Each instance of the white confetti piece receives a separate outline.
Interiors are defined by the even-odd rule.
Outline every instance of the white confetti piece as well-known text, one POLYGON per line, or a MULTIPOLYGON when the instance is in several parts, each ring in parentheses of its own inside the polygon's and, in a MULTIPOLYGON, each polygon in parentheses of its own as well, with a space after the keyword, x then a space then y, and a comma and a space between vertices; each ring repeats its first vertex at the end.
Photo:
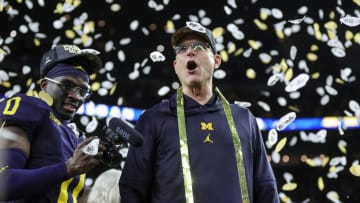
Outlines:
POLYGON ((273 151, 271 155, 272 161, 275 163, 279 163, 281 158, 280 154, 278 153, 279 152, 273 151))
POLYGON ((165 86, 161 87, 158 91, 158 95, 160 96, 164 96, 168 93, 170 92, 170 88, 168 86, 165 86))
POLYGON ((325 88, 326 92, 330 95, 334 96, 338 94, 338 91, 334 88, 330 86, 326 85, 325 88))
POLYGON ((360 19, 359 17, 355 17, 347 15, 347 16, 340 18, 340 22, 348 26, 353 27, 360 25, 360 19))
POLYGON ((132 22, 131 20, 130 26, 130 30, 135 31, 137 28, 138 30, 139 25, 139 21, 137 20, 133 20, 132 22))
POLYGON ((240 101, 234 101, 234 104, 236 104, 245 108, 251 107, 251 103, 250 102, 240 101))
POLYGON ((86 127, 85 131, 88 133, 91 133, 95 131, 98 126, 98 122, 96 118, 93 116, 91 121, 90 121, 86 127))
POLYGON ((200 23, 196 22, 187 21, 186 24, 186 26, 192 30, 203 33, 206 33, 206 28, 201 25, 200 23))
POLYGON ((332 54, 335 56, 339 58, 342 58, 346 56, 346 54, 345 50, 337 47, 335 47, 331 49, 332 54))
POLYGON ((280 131, 284 129, 296 119, 296 114, 295 112, 292 112, 288 113, 280 118, 276 123, 276 130, 280 131))
POLYGON ((295 60, 297 53, 297 47, 293 45, 292 45, 290 49, 290 58, 293 60, 295 60))
POLYGON ((22 69, 22 71, 23 75, 27 75, 28 74, 31 72, 31 67, 27 65, 24 65, 22 69))
POLYGON ((320 102, 321 105, 324 106, 329 103, 330 99, 329 95, 325 95, 321 97, 320 102))
POLYGON ((301 88, 305 86, 308 81, 310 77, 308 74, 303 73, 297 76, 291 81, 290 82, 285 88, 285 91, 288 92, 292 92, 296 91, 301 88))
POLYGON ((97 154, 98 153, 98 149, 100 140, 97 138, 95 139, 94 139, 88 144, 82 148, 82 151, 86 154, 93 156, 97 154))
POLYGON ((303 22, 306 16, 302 17, 304 18, 298 19, 289 20, 287 21, 293 24, 299 24, 303 22))
POLYGON ((153 62, 158 62, 165 61, 165 56, 160 52, 158 51, 154 51, 150 53, 150 57, 153 62))
POLYGON ((262 101, 258 101, 257 103, 261 108, 267 112, 270 112, 271 110, 270 106, 266 103, 262 101))
POLYGON ((218 69, 214 71, 214 78, 219 79, 224 79, 226 76, 226 72, 222 69, 218 69))
POLYGON ((355 116, 360 117, 360 106, 358 102, 354 100, 350 100, 349 102, 349 106, 350 110, 354 112, 355 116))
POLYGON ((266 143, 267 147, 270 148, 278 141, 278 134, 276 130, 275 129, 271 129, 268 133, 268 139, 266 143))
POLYGON ((283 79, 283 74, 278 73, 273 75, 268 79, 267 84, 269 86, 274 86, 278 81, 283 79))
POLYGON ((326 197, 334 203, 342 203, 339 198, 340 198, 337 192, 335 191, 329 191, 326 195, 326 197))

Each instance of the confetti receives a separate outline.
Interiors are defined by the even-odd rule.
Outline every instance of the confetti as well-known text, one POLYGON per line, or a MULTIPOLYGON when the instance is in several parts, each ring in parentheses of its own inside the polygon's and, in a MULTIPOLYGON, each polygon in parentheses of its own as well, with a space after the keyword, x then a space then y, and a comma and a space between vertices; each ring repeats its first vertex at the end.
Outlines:
POLYGON ((287 92, 291 92, 296 91, 301 88, 305 86, 308 81, 310 77, 308 74, 303 73, 297 76, 285 87, 285 91, 287 92))
POLYGON ((97 154, 98 153, 98 149, 100 141, 97 137, 96 139, 94 139, 88 144, 82 148, 82 151, 86 154, 93 156, 97 154))
POLYGON ((284 129, 293 122, 296 118, 296 114, 295 112, 291 112, 289 113, 288 113, 280 118, 276 123, 276 130, 280 131, 284 129))
POLYGON ((165 56, 160 52, 158 51, 154 51, 150 53, 150 57, 153 62, 158 62, 165 61, 165 56))
POLYGON ((353 27, 360 25, 360 17, 346 16, 341 18, 340 17, 340 22, 348 26, 353 27))

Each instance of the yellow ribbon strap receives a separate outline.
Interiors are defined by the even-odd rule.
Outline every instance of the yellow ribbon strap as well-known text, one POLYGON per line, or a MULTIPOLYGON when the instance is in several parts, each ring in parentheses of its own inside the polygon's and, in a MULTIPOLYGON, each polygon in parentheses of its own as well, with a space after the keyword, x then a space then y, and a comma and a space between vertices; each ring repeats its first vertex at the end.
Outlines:
POLYGON ((247 184, 245 170, 242 151, 241 143, 240 138, 236 129, 234 121, 229 103, 219 90, 217 87, 215 90, 219 95, 222 101, 222 103, 225 113, 232 135, 234 146, 237 163, 240 187, 241 190, 242 200, 243 203, 249 203, 249 198, 247 184))
POLYGON ((178 122, 179 136, 180 148, 181 156, 182 168, 184 184, 185 192, 186 203, 192 203, 194 202, 192 185, 192 180, 190 168, 190 164, 188 146, 187 142, 186 127, 185 122, 184 105, 183 92, 181 86, 177 91, 177 112, 178 122))
MULTIPOLYGON (((192 180, 190 168, 190 164, 188 148, 185 120, 184 105, 183 92, 181 86, 177 91, 177 112, 179 133, 179 137, 181 157, 182 166, 184 183, 186 203, 193 203, 194 201, 193 195, 192 180)), ((242 202, 245 203, 249 203, 249 197, 248 193, 246 177, 241 145, 240 138, 237 132, 234 121, 232 115, 229 103, 221 93, 217 87, 216 91, 220 96, 226 117, 229 126, 231 131, 235 150, 237 163, 239 182, 240 185, 242 202)))

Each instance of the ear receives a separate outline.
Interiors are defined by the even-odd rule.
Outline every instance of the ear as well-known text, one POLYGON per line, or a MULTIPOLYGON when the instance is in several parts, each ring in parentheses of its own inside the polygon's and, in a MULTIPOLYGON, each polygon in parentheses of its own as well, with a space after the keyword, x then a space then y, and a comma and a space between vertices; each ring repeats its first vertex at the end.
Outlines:
POLYGON ((40 86, 41 90, 45 91, 46 93, 46 88, 48 84, 48 81, 44 79, 42 79, 40 83, 40 86))
POLYGON ((173 68, 176 74, 176 68, 175 68, 177 63, 176 58, 173 62, 173 68))
POLYGON ((216 69, 218 69, 220 67, 221 63, 221 56, 219 54, 215 54, 214 56, 214 60, 215 64, 214 62, 215 68, 216 69))

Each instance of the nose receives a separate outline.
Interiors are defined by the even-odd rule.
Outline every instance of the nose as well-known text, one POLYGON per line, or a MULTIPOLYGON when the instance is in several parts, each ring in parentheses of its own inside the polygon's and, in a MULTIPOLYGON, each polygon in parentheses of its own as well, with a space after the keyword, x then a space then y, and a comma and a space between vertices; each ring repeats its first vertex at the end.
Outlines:
POLYGON ((189 55, 195 55, 195 50, 191 47, 193 46, 189 46, 186 51, 186 54, 189 55))

